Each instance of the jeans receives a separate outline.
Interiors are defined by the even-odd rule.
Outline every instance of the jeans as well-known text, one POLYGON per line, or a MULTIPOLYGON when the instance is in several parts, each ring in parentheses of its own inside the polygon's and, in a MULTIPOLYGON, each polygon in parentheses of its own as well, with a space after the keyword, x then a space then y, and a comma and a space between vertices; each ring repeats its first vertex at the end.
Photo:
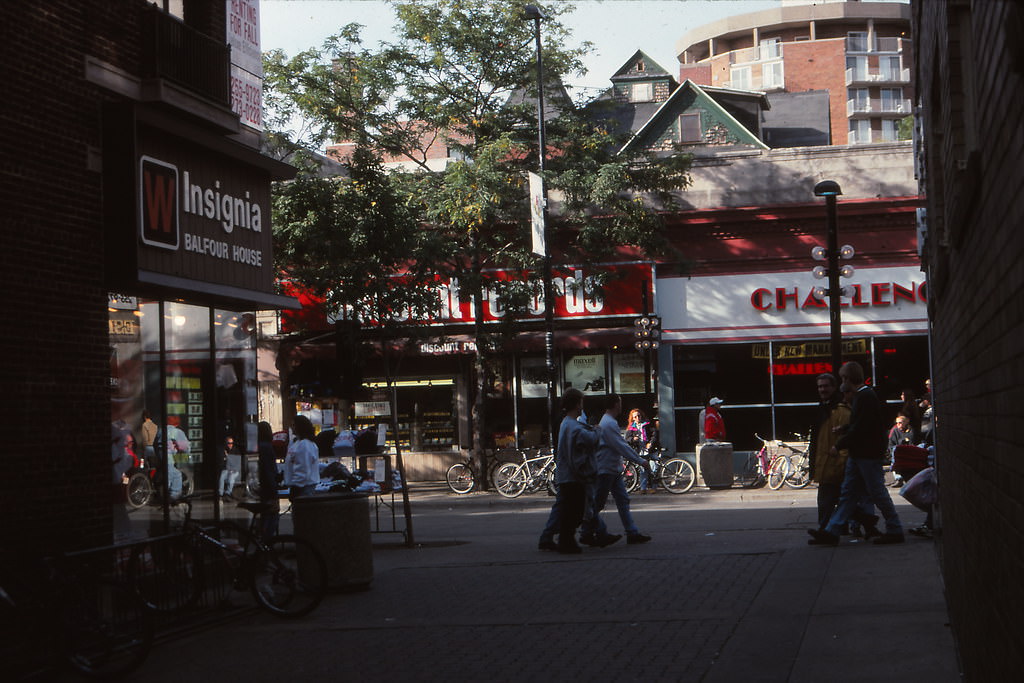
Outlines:
POLYGON ((829 533, 838 536, 866 499, 878 509, 886 522, 886 534, 903 535, 902 526, 884 481, 883 460, 851 458, 847 458, 846 469, 839 502, 825 530, 829 533))
POLYGON ((637 535, 639 531, 632 517, 630 509, 630 499, 621 475, 617 474, 599 474, 594 492, 591 512, 584 521, 581 530, 584 535, 595 534, 607 534, 606 524, 600 518, 600 512, 604 509, 609 493, 614 499, 619 516, 627 535, 637 535))
POLYGON ((240 474, 238 470, 225 469, 221 471, 218 488, 221 496, 226 496, 231 494, 235 485, 237 484, 240 474))
POLYGON ((558 545, 560 550, 578 547, 575 537, 575 533, 583 518, 586 504, 586 485, 580 482, 566 482, 559 485, 559 495, 562 501, 560 512, 558 545))
POLYGON ((180 498, 182 494, 183 482, 182 473, 176 466, 172 455, 168 455, 167 469, 168 477, 168 493, 171 499, 180 498))

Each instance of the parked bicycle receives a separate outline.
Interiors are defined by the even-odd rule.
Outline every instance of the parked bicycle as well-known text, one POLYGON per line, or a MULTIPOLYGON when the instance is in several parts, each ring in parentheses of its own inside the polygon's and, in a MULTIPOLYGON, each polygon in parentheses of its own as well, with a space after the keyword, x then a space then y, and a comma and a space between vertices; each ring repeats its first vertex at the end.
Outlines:
MULTIPOLYGON (((651 468, 651 472, 648 476, 648 488, 655 488, 659 485, 670 493, 681 494, 691 490, 696 480, 696 475, 693 466, 683 458, 675 457, 665 459, 666 450, 662 448, 652 452, 641 451, 641 457, 647 460, 651 468)), ((639 466, 635 466, 639 474, 639 466)))
POLYGON ((810 482, 810 475, 809 470, 810 466, 808 450, 810 440, 804 435, 794 434, 796 442, 779 442, 780 446, 789 450, 789 471, 785 479, 785 484, 793 488, 800 489, 807 487, 810 482))
MULTIPOLYGON (((161 474, 159 468, 143 462, 139 457, 135 455, 135 464, 127 473, 128 480, 126 504, 133 509, 138 509, 145 506, 155 499, 157 493, 163 490, 161 474)), ((178 468, 182 478, 182 498, 194 494, 194 482, 188 471, 178 468)), ((168 467, 177 465, 168 464, 168 467)))
POLYGON ((206 565, 204 549, 220 559, 231 586, 237 590, 249 590, 259 606, 280 617, 298 617, 309 613, 321 602, 327 590, 327 572, 325 562, 317 549, 307 540, 291 535, 276 535, 264 542, 260 537, 259 516, 277 502, 242 502, 237 505, 253 514, 247 529, 228 520, 206 527, 191 519, 192 502, 185 497, 178 504, 184 511, 182 534, 178 537, 138 546, 130 561, 129 572, 138 593, 147 607, 158 612, 174 612, 195 605, 207 584, 206 574, 212 569, 206 565))
MULTIPOLYGON (((477 480, 476 474, 477 470, 474 457, 470 456, 466 461, 457 463, 448 468, 446 475, 446 482, 451 491, 457 494, 468 494, 476 488, 477 480)), ((495 471, 502 463, 498 460, 493 460, 488 468, 488 482, 493 484, 495 471)))
POLYGON ((521 462, 505 462, 496 469, 494 475, 494 486, 498 493, 504 497, 513 498, 520 496, 525 492, 536 492, 546 487, 553 496, 556 491, 555 480, 555 461, 553 453, 548 449, 544 449, 531 456, 528 452, 520 451, 521 462))
POLYGON ((153 627, 150 615, 136 595, 126 587, 100 577, 92 576, 63 557, 27 563, 23 557, 4 557, 0 565, 0 659, 7 680, 43 677, 56 665, 63 665, 87 677, 108 678, 124 675, 140 666, 148 656, 153 642, 153 627))
POLYGON ((738 482, 745 488, 757 488, 767 484, 770 489, 777 490, 781 487, 790 473, 791 464, 788 455, 780 451, 781 441, 769 440, 754 434, 762 443, 762 447, 756 452, 749 455, 746 460, 741 471, 737 477, 738 482))

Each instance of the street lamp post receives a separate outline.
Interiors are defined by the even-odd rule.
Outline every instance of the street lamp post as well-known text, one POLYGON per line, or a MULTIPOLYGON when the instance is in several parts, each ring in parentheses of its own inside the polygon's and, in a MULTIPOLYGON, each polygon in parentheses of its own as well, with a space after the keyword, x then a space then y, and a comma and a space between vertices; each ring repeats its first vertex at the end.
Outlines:
MULTIPOLYGON (((543 272, 542 270, 543 284, 545 336, 545 359, 547 386, 547 419, 551 448, 555 449, 557 440, 556 423, 556 371, 554 359, 554 338, 553 334, 554 314, 554 296, 552 280, 552 260, 550 252, 546 194, 545 188, 541 209, 544 231, 543 272)), ((529 4, 524 7, 524 13, 526 18, 534 21, 537 71, 537 101, 539 172, 543 178, 546 167, 545 157, 546 148, 544 101, 544 77, 540 23, 546 16, 540 8, 535 5, 529 4)))
POLYGON ((837 223, 837 196, 842 194, 840 186, 835 181, 825 180, 815 184, 814 195, 826 197, 827 231, 827 247, 823 251, 821 247, 815 247, 812 251, 812 257, 818 260, 827 260, 827 268, 825 272, 820 265, 811 272, 818 278, 827 273, 828 279, 828 294, 830 318, 830 345, 833 373, 837 374, 842 363, 841 316, 841 297, 840 276, 849 277, 853 274, 853 266, 846 265, 840 268, 839 263, 840 258, 849 259, 854 255, 854 249, 846 244, 840 250, 838 246, 837 223))

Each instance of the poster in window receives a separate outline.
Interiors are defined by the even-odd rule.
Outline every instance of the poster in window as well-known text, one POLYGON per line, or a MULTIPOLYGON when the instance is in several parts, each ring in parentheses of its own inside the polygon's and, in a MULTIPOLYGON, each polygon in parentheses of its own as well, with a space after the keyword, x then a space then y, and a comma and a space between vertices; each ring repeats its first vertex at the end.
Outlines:
POLYGON ((599 353, 574 356, 567 361, 565 368, 565 388, 576 388, 589 395, 607 394, 607 382, 604 355, 599 353))
POLYGON ((522 398, 543 398, 547 396, 546 364, 544 358, 522 358, 519 363, 520 367, 520 394, 522 398))
POLYGON ((613 375, 615 379, 615 390, 621 394, 644 393, 644 366, 643 357, 637 353, 615 353, 613 357, 613 375))

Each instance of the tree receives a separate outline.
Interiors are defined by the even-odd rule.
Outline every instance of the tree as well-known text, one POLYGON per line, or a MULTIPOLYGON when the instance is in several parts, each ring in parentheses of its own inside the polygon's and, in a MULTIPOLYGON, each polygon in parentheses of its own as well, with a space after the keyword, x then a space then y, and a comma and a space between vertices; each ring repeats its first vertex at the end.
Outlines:
MULTIPOLYGON (((393 3, 396 13, 395 41, 371 50, 362 45, 357 25, 346 26, 319 49, 310 49, 290 59, 278 51, 266 59, 267 101, 277 108, 277 120, 302 119, 312 146, 339 139, 373 150, 413 171, 394 175, 415 212, 448 245, 443 257, 431 262, 436 269, 459 279, 475 296, 477 319, 477 396, 474 405, 474 448, 485 473, 483 400, 489 346, 479 311, 486 290, 498 291, 511 320, 539 290, 539 261, 530 251, 526 171, 535 169, 537 156, 534 24, 525 20, 522 6, 493 0, 414 0, 393 3), (486 270, 491 266, 521 268, 532 275, 518 282, 497 281, 486 270), (440 145, 447 150, 445 163, 439 165, 430 153, 440 145)), ((545 98, 552 103, 545 154, 549 158, 545 179, 553 202, 550 251, 563 263, 595 263, 627 246, 640 255, 654 252, 661 246, 659 209, 670 206, 671 193, 688 185, 689 156, 679 154, 656 157, 640 152, 626 158, 616 153, 622 142, 608 114, 595 105, 580 108, 567 97, 559 84, 566 75, 583 72, 580 59, 590 45, 570 50, 561 46, 569 32, 558 18, 573 7, 558 2, 545 10, 543 56, 546 71, 545 98)))

